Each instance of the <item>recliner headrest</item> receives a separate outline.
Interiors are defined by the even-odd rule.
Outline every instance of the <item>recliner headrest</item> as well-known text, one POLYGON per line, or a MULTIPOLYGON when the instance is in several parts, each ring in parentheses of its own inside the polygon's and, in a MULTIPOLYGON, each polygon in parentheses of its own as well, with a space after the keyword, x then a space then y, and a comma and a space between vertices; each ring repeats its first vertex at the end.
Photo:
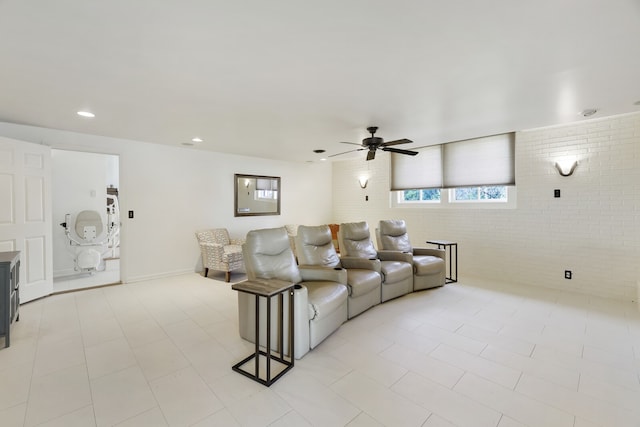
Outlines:
POLYGON ((343 237, 344 238, 350 240, 364 240, 370 238, 370 233, 369 228, 367 222, 362 222, 348 223, 344 223, 340 225, 340 231, 343 237))
POLYGON ((348 256, 352 256, 372 259, 377 257, 377 252, 371 240, 368 224, 364 222, 350 223, 345 223, 341 224, 338 233, 341 239, 340 245, 341 253, 344 252, 348 256))
POLYGON ((289 239, 285 227, 279 228, 255 230, 250 231, 247 235, 245 244, 243 244, 243 256, 249 279, 278 279, 298 283, 302 280, 289 242, 289 239))
POLYGON ((328 226, 324 225, 320 226, 299 226, 298 231, 298 235, 302 237, 300 237, 303 244, 311 245, 316 246, 322 246, 332 242, 331 232, 328 226))
POLYGON ((378 229, 379 237, 378 243, 383 250, 396 250, 406 252, 412 252, 412 247, 406 229, 406 225, 404 220, 380 220, 378 229))
POLYGON ((407 233, 405 221, 403 220, 381 220, 379 224, 379 228, 382 235, 399 236, 407 233))
POLYGON ((320 226, 299 226, 296 238, 296 251, 300 265, 321 265, 327 267, 340 267, 340 260, 333 245, 332 237, 330 228, 326 225, 320 226))

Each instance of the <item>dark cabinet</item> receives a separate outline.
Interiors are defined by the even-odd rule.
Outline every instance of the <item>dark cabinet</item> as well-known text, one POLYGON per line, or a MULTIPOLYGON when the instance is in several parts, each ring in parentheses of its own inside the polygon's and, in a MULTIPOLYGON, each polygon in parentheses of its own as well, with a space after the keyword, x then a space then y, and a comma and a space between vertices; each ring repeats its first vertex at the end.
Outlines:
POLYGON ((19 307, 20 303, 19 292, 19 269, 20 265, 19 252, 0 252, 0 337, 4 336, 5 340, 5 347, 9 347, 10 343, 10 329, 13 322, 19 320, 19 307))

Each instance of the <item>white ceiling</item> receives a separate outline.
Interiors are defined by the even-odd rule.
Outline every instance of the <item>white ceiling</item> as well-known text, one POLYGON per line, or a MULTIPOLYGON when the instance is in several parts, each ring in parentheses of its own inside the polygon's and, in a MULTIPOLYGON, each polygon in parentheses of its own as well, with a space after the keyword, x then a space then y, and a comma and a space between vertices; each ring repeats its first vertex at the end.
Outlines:
POLYGON ((370 124, 381 127, 377 135, 389 140, 407 137, 415 142, 398 148, 410 148, 479 136, 583 120, 578 112, 586 108, 598 108, 594 118, 639 110, 640 92, 640 1, 636 0, 421 0, 326 0, 313 2, 301 0, 108 0, 0 0, 0 121, 12 122, 178 146, 197 135, 205 140, 197 148, 283 160, 308 161, 354 148, 339 141, 360 142, 370 124), (90 110, 97 115, 93 120, 76 116, 77 110, 90 110), (328 150, 324 155, 312 153, 313 148, 328 150))

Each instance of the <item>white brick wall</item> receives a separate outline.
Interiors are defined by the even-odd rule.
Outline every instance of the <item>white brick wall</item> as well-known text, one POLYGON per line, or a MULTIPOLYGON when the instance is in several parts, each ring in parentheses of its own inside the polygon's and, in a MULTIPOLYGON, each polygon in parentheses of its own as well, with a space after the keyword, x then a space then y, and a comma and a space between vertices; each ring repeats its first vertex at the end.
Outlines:
POLYGON ((637 299, 636 285, 639 279, 640 242, 640 112, 559 126, 518 132, 516 136, 516 165, 517 209, 431 209, 391 208, 389 192, 389 158, 387 153, 379 153, 374 161, 367 162, 363 159, 333 162, 333 216, 336 223, 366 220, 373 231, 380 219, 401 218, 407 221, 413 246, 422 246, 428 238, 455 240, 459 243, 459 272, 461 277, 474 277, 556 288, 624 300, 637 299), (563 156, 576 156, 580 163, 571 177, 560 177, 553 165, 556 159, 563 156), (356 179, 363 174, 371 176, 366 190, 360 188, 356 179), (573 280, 564 280, 564 270, 573 270, 573 280), (561 198, 553 198, 554 189, 561 189, 561 198))

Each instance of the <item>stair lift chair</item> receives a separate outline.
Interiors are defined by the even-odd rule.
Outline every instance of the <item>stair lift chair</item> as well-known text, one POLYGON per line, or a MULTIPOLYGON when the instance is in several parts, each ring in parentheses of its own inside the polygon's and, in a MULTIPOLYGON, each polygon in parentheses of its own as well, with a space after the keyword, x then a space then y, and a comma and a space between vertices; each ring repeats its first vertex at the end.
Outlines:
MULTIPOLYGON (((341 260, 338 256, 332 241, 332 233, 328 225, 319 226, 299 226, 295 246, 299 263, 301 268, 313 268, 342 269, 341 260)), ((347 268, 347 285, 349 294, 348 301, 348 319, 352 318, 381 302, 381 277, 379 261, 359 260, 359 268, 347 268)))
POLYGON ((230 282, 231 270, 241 269, 244 267, 242 251, 241 245, 244 243, 244 239, 230 239, 227 229, 223 228, 218 228, 199 231, 195 232, 201 251, 203 266, 205 269, 204 275, 206 278, 210 269, 225 272, 225 278, 226 282, 230 282))
POLYGON ((369 228, 367 222, 342 223, 338 232, 338 238, 341 251, 342 265, 347 268, 358 268, 356 263, 368 260, 379 260, 382 275, 381 298, 381 303, 404 295, 413 290, 413 270, 411 254, 396 251, 376 250, 371 239, 369 228))
MULTIPOLYGON (((294 292, 294 357, 299 360, 309 351, 314 348, 348 320, 347 292, 347 272, 343 270, 298 267, 296 263, 286 230, 282 228, 252 230, 247 235, 243 251, 248 280, 284 281, 296 284, 294 292)), ((239 331, 242 338, 251 342, 255 341, 255 298, 248 294, 240 292, 238 296, 239 322, 239 331)), ((288 297, 283 300, 284 320, 284 335, 288 337, 288 297)), ((276 325, 279 306, 279 301, 275 298, 272 302, 272 322, 276 325)), ((266 344, 266 328, 262 330, 266 322, 261 322, 260 341, 266 344)), ((273 327, 271 340, 275 349, 278 342, 277 329, 273 327)), ((266 313, 266 308, 261 307, 260 313, 266 313)), ((259 304, 267 304, 262 298, 259 304)), ((285 344, 285 353, 289 351, 285 344)))
POLYGON ((119 245, 119 209, 116 197, 110 195, 106 197, 114 202, 107 212, 106 230, 102 215, 96 210, 85 210, 78 213, 73 219, 76 224, 72 224, 72 214, 65 214, 65 221, 59 225, 63 227, 69 244, 69 248, 74 252, 74 270, 84 273, 92 273, 106 270, 105 257, 110 251, 113 255, 119 245))
POLYGON ((445 259, 445 252, 443 249, 427 248, 413 248, 411 245, 404 220, 381 220, 376 231, 377 239, 379 248, 386 250, 392 250, 413 254, 414 285, 412 290, 416 291, 445 285, 446 268, 445 259))

